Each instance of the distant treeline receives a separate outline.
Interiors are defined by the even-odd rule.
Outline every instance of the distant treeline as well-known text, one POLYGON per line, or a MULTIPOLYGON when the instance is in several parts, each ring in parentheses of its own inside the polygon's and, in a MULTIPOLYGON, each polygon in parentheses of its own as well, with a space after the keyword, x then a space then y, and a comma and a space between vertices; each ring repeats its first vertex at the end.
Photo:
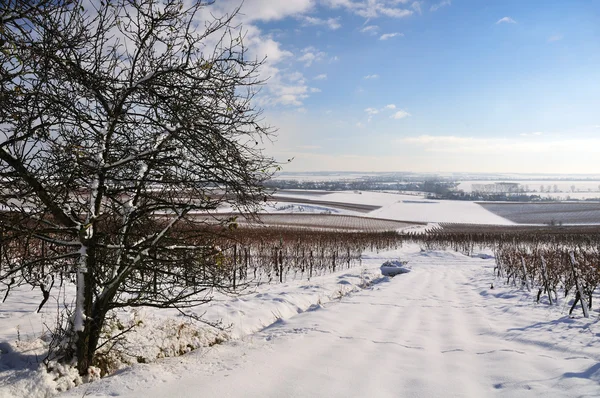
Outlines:
MULTIPOLYGON (((372 178, 360 180, 338 180, 318 181, 286 180, 280 179, 267 181, 265 184, 266 188, 283 190, 290 189, 331 191, 352 191, 356 190, 363 191, 388 191, 411 192, 425 192, 428 198, 442 200, 489 201, 533 202, 538 201, 558 201, 562 199, 541 196, 537 194, 515 193, 498 193, 466 192, 457 189, 459 182, 453 182, 432 180, 426 181, 391 182, 386 178, 372 178)), ((585 199, 569 199, 583 201, 598 201, 600 198, 587 198, 585 199)))
POLYGON ((383 190, 394 191, 418 191, 438 194, 442 194, 450 192, 456 188, 459 183, 453 182, 432 181, 408 182, 391 182, 385 179, 345 180, 313 181, 289 180, 278 180, 269 180, 265 185, 267 188, 284 189, 322 190, 329 191, 357 190, 366 191, 379 191, 383 190))

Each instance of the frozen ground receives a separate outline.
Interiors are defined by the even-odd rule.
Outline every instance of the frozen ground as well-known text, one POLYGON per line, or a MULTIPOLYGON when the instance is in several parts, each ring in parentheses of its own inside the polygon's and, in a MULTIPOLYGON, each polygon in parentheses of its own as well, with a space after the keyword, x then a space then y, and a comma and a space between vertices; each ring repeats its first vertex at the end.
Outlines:
MULTIPOLYGON (((409 260, 410 272, 374 285, 370 288, 321 305, 291 317, 284 316, 276 323, 260 331, 223 344, 195 351, 182 357, 165 359, 153 364, 137 364, 103 380, 71 390, 64 397, 91 397, 112 396, 135 397, 308 397, 319 396, 342 397, 482 397, 491 396, 514 397, 594 397, 600 394, 600 329, 597 310, 587 319, 567 316, 568 306, 564 300, 557 305, 535 304, 531 295, 515 287, 507 287, 492 277, 493 259, 472 258, 448 251, 420 252, 413 246, 398 251, 373 255, 364 262, 370 270, 385 259, 401 258, 409 260)), ((337 275, 347 282, 359 276, 358 269, 337 275)), ((289 285, 287 291, 302 290, 289 285)), ((253 314, 240 319, 251 319, 253 314)))

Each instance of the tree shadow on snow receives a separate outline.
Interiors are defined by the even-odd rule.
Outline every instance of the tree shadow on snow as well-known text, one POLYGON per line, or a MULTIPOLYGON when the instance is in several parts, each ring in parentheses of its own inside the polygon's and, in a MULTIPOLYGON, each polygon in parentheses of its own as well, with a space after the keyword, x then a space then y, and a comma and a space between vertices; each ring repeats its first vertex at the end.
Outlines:
POLYGON ((595 381, 600 384, 600 363, 596 363, 596 364, 581 372, 568 372, 563 375, 563 378, 576 378, 587 379, 595 381))
POLYGON ((563 316, 563 317, 549 321, 543 322, 537 322, 532 324, 528 326, 517 328, 510 328, 506 331, 522 331, 524 332, 534 330, 553 330, 553 327, 562 324, 568 325, 568 329, 574 329, 589 330, 591 325, 597 322, 594 321, 584 322, 580 319, 574 319, 567 315, 563 316))
POLYGON ((0 342, 0 373, 8 371, 27 371, 36 370, 39 366, 43 358, 35 354, 29 354, 26 352, 21 352, 15 351, 9 343, 5 342, 0 342))

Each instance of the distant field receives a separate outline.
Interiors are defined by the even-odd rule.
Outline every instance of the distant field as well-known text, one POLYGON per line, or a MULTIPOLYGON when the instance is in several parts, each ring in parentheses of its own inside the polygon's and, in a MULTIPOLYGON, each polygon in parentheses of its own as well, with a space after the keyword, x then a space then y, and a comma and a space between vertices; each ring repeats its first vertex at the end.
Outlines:
MULTIPOLYGON (((389 231, 421 224, 374 218, 344 215, 322 214, 260 214, 260 222, 247 218, 243 215, 237 215, 237 223, 241 226, 258 225, 262 224, 267 226, 301 228, 308 228, 330 230, 358 231, 371 232, 389 231)), ((204 217, 208 220, 218 217, 219 219, 234 216, 237 214, 223 214, 221 213, 217 215, 207 216, 197 216, 204 217)))
POLYGON ((539 194, 543 187, 543 193, 548 193, 548 191, 553 191, 555 187, 563 195, 568 195, 574 192, 586 193, 591 191, 597 194, 600 192, 600 180, 524 180, 520 179, 516 180, 506 179, 503 180, 500 179, 496 180, 483 181, 461 180, 457 188, 466 192, 472 192, 472 186, 475 184, 492 184, 496 182, 510 182, 519 183, 523 189, 530 188, 526 191, 530 193, 535 191, 539 194))
POLYGON ((307 204, 313 205, 317 205, 346 210, 350 210, 355 211, 362 213, 367 213, 380 208, 382 206, 371 205, 367 204, 353 203, 345 203, 330 201, 318 200, 314 200, 309 198, 299 197, 295 197, 275 196, 270 198, 269 197, 269 201, 276 202, 287 202, 307 204))
POLYGON ((555 234, 595 234, 600 233, 600 225, 594 225, 560 226, 541 226, 519 225, 486 225, 450 223, 440 223, 434 230, 441 230, 447 233, 518 233, 529 232, 555 234))
POLYGON ((478 203, 487 210, 502 217, 519 224, 548 224, 552 223, 559 224, 600 224, 600 203, 496 203, 484 202, 486 203, 478 203))

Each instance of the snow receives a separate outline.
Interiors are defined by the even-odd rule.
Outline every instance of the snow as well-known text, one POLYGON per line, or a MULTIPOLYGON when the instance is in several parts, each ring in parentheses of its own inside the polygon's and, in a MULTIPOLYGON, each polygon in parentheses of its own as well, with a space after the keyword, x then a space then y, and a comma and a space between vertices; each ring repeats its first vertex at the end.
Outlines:
POLYGON ((553 190, 555 185, 562 195, 570 195, 572 191, 572 187, 575 187, 576 192, 594 191, 597 195, 600 191, 600 180, 569 180, 565 179, 559 180, 543 180, 535 179, 529 180, 519 179, 515 180, 509 179, 505 180, 461 181, 457 187, 460 190, 467 192, 472 192, 472 188, 473 184, 492 184, 499 182, 519 183, 524 188, 529 187, 528 193, 533 194, 540 194, 539 190, 542 185, 546 191, 550 186, 550 190, 553 190))
POLYGON ((320 200, 325 201, 345 203, 370 205, 381 206, 391 205, 392 204, 402 200, 415 200, 415 196, 407 195, 386 193, 365 191, 345 191, 343 192, 338 192, 326 195, 320 197, 320 200))
MULTIPOLYGON (((123 364, 126 360, 133 363, 138 361, 151 362, 164 357, 179 355, 198 347, 208 347, 216 342, 244 338, 282 319, 286 319, 305 311, 318 308, 322 305, 377 281, 384 280, 376 266, 368 262, 366 267, 358 267, 331 274, 317 275, 309 280, 304 276, 290 274, 283 283, 271 284, 264 283, 242 292, 236 297, 215 293, 211 303, 195 308, 196 313, 209 322, 221 321, 226 330, 220 331, 202 324, 194 323, 174 310, 137 309, 133 310, 123 310, 117 313, 120 323, 125 326, 136 325, 127 336, 128 340, 124 347, 126 354, 114 360, 123 364)), ((59 377, 42 369, 41 364, 47 343, 46 325, 50 327, 56 319, 57 299, 60 306, 64 297, 76 297, 75 284, 68 284, 60 293, 55 291, 41 313, 34 313, 41 300, 40 291, 23 288, 15 289, 4 303, 0 304, 0 398, 26 397, 31 398, 54 396, 57 392, 74 386, 73 379, 78 380, 79 376, 67 368, 56 370, 70 377, 59 377)))
POLYGON ((496 215, 474 202, 466 201, 450 201, 416 200, 412 200, 405 200, 388 205, 368 213, 369 217, 418 222, 443 223, 441 222, 454 223, 489 224, 498 225, 511 225, 515 223, 496 215))
MULTIPOLYGON (((600 353, 598 311, 594 309, 589 319, 568 316, 568 302, 562 299, 558 305, 534 304, 535 294, 502 283, 493 277, 494 260, 485 252, 471 258, 451 251, 422 252, 411 244, 399 250, 364 255, 363 266, 313 278, 289 280, 282 284, 263 285, 239 297, 218 296, 206 309, 208 320, 220 319, 233 326, 219 338, 227 342, 209 347, 207 343, 215 335, 200 334, 184 319, 168 311, 143 310, 129 313, 133 320, 143 320, 143 324, 133 332, 129 348, 154 359, 179 352, 196 338, 203 347, 182 356, 160 359, 153 363, 138 363, 110 377, 74 388, 61 395, 65 397, 93 397, 116 396, 153 398, 202 395, 223 397, 396 396, 547 396, 558 397, 598 395, 600 353), (397 259, 410 261, 411 272, 391 278, 380 277, 379 267, 383 262, 397 259), (174 330, 183 335, 177 346, 170 337, 174 330)), ((58 385, 48 373, 36 370, 33 352, 39 352, 41 327, 32 325, 52 316, 48 309, 41 314, 32 314, 38 300, 12 300, 7 303, 14 311, 2 310, 1 336, 5 342, 0 344, 0 397, 49 397, 58 385), (15 324, 31 324, 31 332, 21 333, 21 340, 15 344, 15 324)))
POLYGON ((363 214, 359 212, 345 209, 341 209, 322 205, 313 205, 304 203, 284 202, 268 202, 263 205, 262 213, 272 214, 279 213, 291 213, 295 214, 297 213, 306 214, 310 213, 315 214, 327 214, 350 215, 354 215, 359 216, 363 214))
MULTIPOLYGON (((57 316, 55 295, 38 315, 35 311, 41 300, 40 291, 18 288, 0 307, 0 397, 49 397, 70 388, 63 397, 93 397, 116 396, 150 398, 168 396, 271 397, 290 396, 422 396, 542 396, 546 397, 597 396, 600 389, 600 331, 598 308, 594 308, 586 320, 578 307, 575 317, 568 316, 572 296, 553 305, 535 303, 536 288, 507 286, 493 277, 494 259, 488 251, 469 257, 450 251, 421 251, 417 245, 408 245, 396 251, 363 254, 362 266, 310 278, 290 274, 282 284, 259 284, 234 297, 216 293, 211 302, 194 310, 209 322, 223 322, 224 331, 193 322, 173 310, 138 309, 117 311, 117 321, 126 327, 134 326, 113 362, 120 370, 110 377, 76 387, 81 380, 74 370, 63 365, 48 374, 40 364, 49 341, 45 325, 51 326, 57 316), (396 260, 408 261, 410 272, 390 278, 381 275, 381 264, 396 260)), ((340 192, 319 196, 318 200, 383 206, 364 216, 410 221, 503 224, 510 223, 473 202, 428 200, 406 195, 370 192, 340 192)), ((327 211, 327 207, 298 202, 273 205, 272 212, 286 211, 277 207, 293 206, 292 211, 327 211)), ((58 303, 76 301, 75 284, 66 284, 58 303)), ((427 226, 414 226, 413 230, 424 230, 427 226)))
MULTIPOLYGON (((398 251, 373 255, 364 262, 373 268, 385 259, 401 258, 410 260, 412 271, 374 285, 370 288, 320 305, 288 318, 284 317, 260 331, 223 344, 197 350, 185 356, 165 359, 153 364, 137 364, 111 377, 70 390, 63 397, 181 397, 194 395, 228 397, 306 397, 319 396, 436 397, 467 396, 544 397, 597 396, 600 382, 600 353, 598 311, 589 319, 567 316, 567 301, 558 305, 534 304, 534 296, 522 289, 505 285, 493 278, 493 259, 473 258, 446 251, 420 252, 413 246, 398 251)), ((249 320, 252 315, 239 318, 249 320)))
POLYGON ((87 247, 81 243, 81 247, 79 253, 80 254, 77 269, 76 284, 77 282, 76 295, 76 304, 74 312, 74 331, 79 332, 84 330, 84 320, 85 316, 84 311, 85 275, 87 272, 86 263, 87 265, 87 247))
POLYGON ((313 199, 324 202, 346 204, 359 204, 377 206, 381 207, 368 213, 355 212, 356 215, 377 218, 413 222, 442 223, 442 222, 453 223, 487 224, 498 225, 510 225, 514 223, 487 210, 475 202, 467 201, 437 200, 424 199, 413 195, 362 191, 345 191, 312 197, 306 194, 297 195, 298 198, 313 199))
POLYGON ((407 265, 407 261, 391 260, 392 261, 387 261, 382 264, 380 268, 382 275, 389 276, 395 276, 401 274, 410 272, 410 268, 407 265))

